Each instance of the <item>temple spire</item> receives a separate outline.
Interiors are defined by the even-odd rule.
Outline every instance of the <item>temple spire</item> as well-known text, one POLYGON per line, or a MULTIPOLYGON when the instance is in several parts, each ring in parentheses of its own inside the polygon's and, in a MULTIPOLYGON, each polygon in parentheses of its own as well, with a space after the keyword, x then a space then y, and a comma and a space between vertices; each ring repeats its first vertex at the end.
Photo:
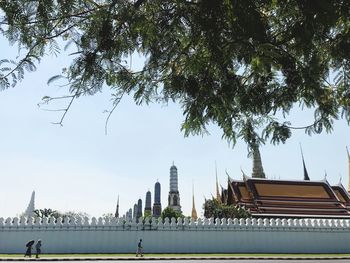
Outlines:
POLYGON ((118 196, 117 203, 115 215, 116 218, 119 218, 119 194, 118 196))
POLYGON ((30 217, 34 215, 35 205, 35 191, 33 191, 31 197, 30 201, 26 210, 25 211, 24 215, 28 217, 30 217))
POLYGON ((191 218, 195 220, 197 220, 198 216, 197 218, 197 212, 195 206, 194 191, 194 187, 192 183, 192 209, 191 218))
POLYGON ((303 153, 302 148, 300 143, 300 148, 301 152, 303 165, 304 175, 304 180, 306 180, 310 181, 310 178, 309 178, 307 170, 305 164, 303 153))
POLYGON ((221 197, 219 189, 218 179, 217 174, 217 166, 215 161, 215 165, 216 179, 216 198, 218 202, 221 202, 221 197))
POLYGON ((232 187, 232 180, 230 176, 227 171, 226 169, 225 172, 227 176, 227 181, 228 185, 227 190, 227 199, 226 203, 227 205, 231 205, 234 204, 235 200, 234 199, 234 193, 232 187))
POLYGON ((349 152, 348 147, 346 147, 348 159, 348 191, 350 194, 350 156, 349 152))
POLYGON ((253 152, 253 166, 252 177, 255 178, 266 178, 265 174, 263 170, 262 162, 260 153, 258 145, 255 145, 252 150, 253 152))
POLYGON ((173 164, 170 168, 170 189, 168 197, 168 206, 176 211, 181 212, 180 197, 178 187, 178 172, 177 167, 173 164))

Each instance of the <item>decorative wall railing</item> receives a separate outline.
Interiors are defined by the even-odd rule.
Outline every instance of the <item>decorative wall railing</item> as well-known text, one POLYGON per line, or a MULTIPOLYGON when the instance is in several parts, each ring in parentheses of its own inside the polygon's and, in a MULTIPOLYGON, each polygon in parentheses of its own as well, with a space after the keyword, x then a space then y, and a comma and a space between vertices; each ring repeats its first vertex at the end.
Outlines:
POLYGON ((43 253, 126 253, 135 252, 138 239, 143 238, 146 253, 350 253, 350 219, 270 219, 264 218, 236 219, 223 219, 219 220, 207 219, 200 219, 196 221, 187 218, 178 220, 174 218, 165 220, 150 218, 143 220, 127 222, 121 219, 85 218, 43 218, 0 218, 0 253, 21 253, 25 251, 24 244, 31 239, 43 239, 43 253))
POLYGON ((114 227, 119 230, 140 229, 145 230, 150 229, 154 230, 171 229, 178 230, 191 229, 228 229, 264 227, 262 228, 270 227, 275 229, 282 228, 301 228, 324 229, 333 229, 350 230, 350 219, 315 219, 311 218, 301 219, 273 219, 264 218, 232 219, 201 219, 195 220, 186 218, 182 219, 168 218, 164 220, 160 218, 147 218, 143 220, 141 219, 137 221, 135 220, 128 222, 122 219, 112 218, 113 219, 97 218, 79 218, 81 217, 73 218, 31 218, 22 217, 20 218, 14 217, 16 218, 0 218, 0 229, 13 228, 39 228, 43 227, 46 229, 50 227, 72 227, 75 229, 78 227, 114 227))

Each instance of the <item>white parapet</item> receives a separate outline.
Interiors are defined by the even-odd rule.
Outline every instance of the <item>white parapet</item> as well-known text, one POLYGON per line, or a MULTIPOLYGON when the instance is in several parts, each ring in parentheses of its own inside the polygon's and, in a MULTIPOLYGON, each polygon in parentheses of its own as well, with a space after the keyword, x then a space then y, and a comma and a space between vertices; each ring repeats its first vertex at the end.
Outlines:
POLYGON ((152 218, 140 219, 138 223, 134 220, 130 222, 120 219, 106 220, 102 218, 43 218, 0 218, 0 253, 24 253, 26 241, 41 239, 43 244, 42 249, 44 253, 134 253, 138 240, 142 237, 145 253, 350 253, 350 221, 346 219, 269 219, 265 218, 239 219, 199 219, 195 221, 191 219, 165 219, 163 223, 161 219, 152 218))

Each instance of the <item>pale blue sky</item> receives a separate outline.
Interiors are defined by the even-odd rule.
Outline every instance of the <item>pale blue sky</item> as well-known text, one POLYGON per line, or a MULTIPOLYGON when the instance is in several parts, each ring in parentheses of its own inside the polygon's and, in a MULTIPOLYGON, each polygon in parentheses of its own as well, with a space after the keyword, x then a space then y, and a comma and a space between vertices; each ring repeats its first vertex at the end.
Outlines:
MULTIPOLYGON (((238 142, 234 149, 221 139, 222 132, 213 125, 209 129, 211 135, 185 138, 179 130, 183 119, 181 110, 177 104, 163 105, 136 106, 131 98, 125 97, 111 117, 107 137, 104 132, 106 115, 103 111, 111 108, 109 89, 92 97, 84 97, 74 103, 65 120, 63 127, 50 124, 59 120, 61 113, 44 111, 37 106, 43 96, 64 94, 64 89, 53 85, 47 86, 46 82, 53 75, 59 74, 62 67, 67 66, 68 59, 48 56, 44 59, 35 73, 26 74, 25 80, 12 89, 0 92, 0 168, 0 217, 14 216, 24 211, 28 204, 32 190, 36 190, 36 208, 50 208, 62 211, 82 211, 94 216, 99 216, 105 213, 114 212, 118 194, 120 198, 120 214, 124 213, 140 198, 145 199, 146 190, 150 189, 154 199, 154 184, 158 179, 162 187, 162 206, 166 207, 169 188, 169 170, 173 161, 178 168, 180 196, 184 214, 189 215, 191 210, 192 181, 194 183, 197 212, 202 215, 202 205, 205 198, 215 193, 215 161, 217 162, 219 182, 226 186, 225 168, 236 179, 241 178, 240 166, 246 173, 251 174, 251 160, 247 158, 247 149, 244 143, 238 142)), ((292 138, 286 144, 277 146, 267 145, 260 149, 266 176, 284 179, 303 179, 303 173, 299 145, 299 141, 302 145, 308 172, 312 180, 322 180, 326 169, 330 184, 337 184, 342 175, 344 186, 348 183, 347 159, 345 146, 350 144, 350 129, 344 121, 337 121, 333 134, 315 135, 310 137, 301 131, 294 132, 292 138)), ((6 40, 0 39, 1 51, 0 58, 14 58, 16 54, 13 48, 9 48, 6 40)), ((297 111, 292 118, 299 124, 308 124, 304 112, 297 111)), ((51 104, 48 108, 55 109, 55 104, 51 104)))

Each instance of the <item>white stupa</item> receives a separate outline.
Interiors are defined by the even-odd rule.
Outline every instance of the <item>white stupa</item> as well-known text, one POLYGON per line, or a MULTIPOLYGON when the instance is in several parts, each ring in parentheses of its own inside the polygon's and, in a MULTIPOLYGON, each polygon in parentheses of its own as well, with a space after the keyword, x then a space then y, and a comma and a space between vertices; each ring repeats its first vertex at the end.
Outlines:
POLYGON ((30 217, 34 216, 35 204, 35 191, 33 191, 31 197, 30 201, 27 208, 24 213, 24 216, 29 217, 30 217))

